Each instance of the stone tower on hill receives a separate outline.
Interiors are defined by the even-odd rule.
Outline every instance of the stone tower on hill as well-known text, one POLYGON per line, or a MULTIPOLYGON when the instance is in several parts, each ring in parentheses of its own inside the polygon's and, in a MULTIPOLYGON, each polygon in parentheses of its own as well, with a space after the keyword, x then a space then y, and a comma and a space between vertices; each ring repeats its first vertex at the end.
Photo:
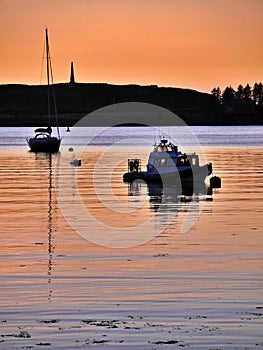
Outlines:
POLYGON ((70 84, 74 84, 75 83, 74 68, 73 62, 71 62, 71 67, 70 80, 70 84))

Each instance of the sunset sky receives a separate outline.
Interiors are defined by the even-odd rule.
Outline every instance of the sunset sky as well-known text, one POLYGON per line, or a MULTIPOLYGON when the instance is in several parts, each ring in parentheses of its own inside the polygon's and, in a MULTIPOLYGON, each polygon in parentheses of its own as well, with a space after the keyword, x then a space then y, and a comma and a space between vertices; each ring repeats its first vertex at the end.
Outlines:
POLYGON ((0 66, 0 84, 18 83, 29 84, 39 84, 41 80, 41 67, 43 52, 45 27, 49 27, 50 44, 55 82, 65 82, 69 80, 70 62, 74 61, 76 81, 81 82, 103 82, 115 84, 133 84, 181 87, 208 92, 215 86, 225 88, 228 84, 235 88, 240 84, 263 82, 263 0, 103 0, 0 0, 0 41, 1 45, 0 66))

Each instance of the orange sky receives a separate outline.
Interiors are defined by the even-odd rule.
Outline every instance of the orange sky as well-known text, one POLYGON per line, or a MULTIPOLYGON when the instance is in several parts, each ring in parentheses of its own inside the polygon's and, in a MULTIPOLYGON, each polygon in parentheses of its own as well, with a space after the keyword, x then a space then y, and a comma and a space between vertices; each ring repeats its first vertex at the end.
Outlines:
POLYGON ((145 85, 152 84, 163 86, 185 87, 208 92, 215 86, 225 87, 231 84, 235 89, 239 83, 243 84, 263 81, 263 0, 108 0, 0 0, 0 42, 1 46, 0 65, 0 84, 13 83, 40 84, 41 68, 45 26, 49 28, 50 42, 55 82, 64 82, 69 80, 70 62, 74 60, 76 80, 80 82, 104 82, 116 84, 136 83, 145 85))

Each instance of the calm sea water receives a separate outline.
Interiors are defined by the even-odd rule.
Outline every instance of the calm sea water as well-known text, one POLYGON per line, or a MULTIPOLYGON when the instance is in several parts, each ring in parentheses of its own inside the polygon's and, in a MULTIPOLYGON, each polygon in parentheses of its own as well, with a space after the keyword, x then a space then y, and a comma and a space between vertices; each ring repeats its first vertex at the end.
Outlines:
MULTIPOLYGON (((258 126, 227 127, 191 127, 197 139, 183 138, 179 141, 186 152, 198 144, 205 160, 213 163, 214 174, 222 178, 222 187, 208 196, 205 188, 197 188, 192 197, 169 188, 161 197, 157 188, 149 189, 144 183, 131 187, 122 182, 122 175, 127 169, 127 158, 134 156, 141 158, 144 167, 153 144, 160 135, 152 128, 112 128, 105 131, 80 128, 72 139, 64 129, 61 151, 58 155, 33 154, 29 152, 24 138, 32 134, 33 128, 0 128, 0 179, 1 289, 0 348, 4 349, 46 346, 52 349, 99 348, 118 349, 156 349, 184 347, 191 349, 263 349, 262 327, 263 309, 262 297, 263 171, 262 157, 263 147, 263 126, 258 126), (69 162, 82 158, 82 167, 73 167, 69 162)), ((164 128, 159 133, 175 133, 172 128, 164 128)))

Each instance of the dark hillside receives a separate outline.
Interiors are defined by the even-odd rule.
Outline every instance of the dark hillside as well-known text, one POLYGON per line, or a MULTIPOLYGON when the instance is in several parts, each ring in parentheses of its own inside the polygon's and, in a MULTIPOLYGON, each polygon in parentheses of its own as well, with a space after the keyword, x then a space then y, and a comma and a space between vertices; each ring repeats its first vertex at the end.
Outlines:
MULTIPOLYGON (((188 89, 171 88, 167 88, 155 86, 123 85, 124 86, 106 84, 70 83, 54 84, 60 121, 61 126, 73 125, 83 116, 99 108, 116 103, 127 102, 142 102, 154 104, 166 108, 175 113, 190 125, 250 124, 257 123, 258 117, 253 115, 248 118, 246 115, 230 116, 224 117, 219 101, 212 95, 188 89)), ((37 126, 46 124, 47 104, 47 91, 46 86, 8 85, 0 85, 0 126, 37 126)))

